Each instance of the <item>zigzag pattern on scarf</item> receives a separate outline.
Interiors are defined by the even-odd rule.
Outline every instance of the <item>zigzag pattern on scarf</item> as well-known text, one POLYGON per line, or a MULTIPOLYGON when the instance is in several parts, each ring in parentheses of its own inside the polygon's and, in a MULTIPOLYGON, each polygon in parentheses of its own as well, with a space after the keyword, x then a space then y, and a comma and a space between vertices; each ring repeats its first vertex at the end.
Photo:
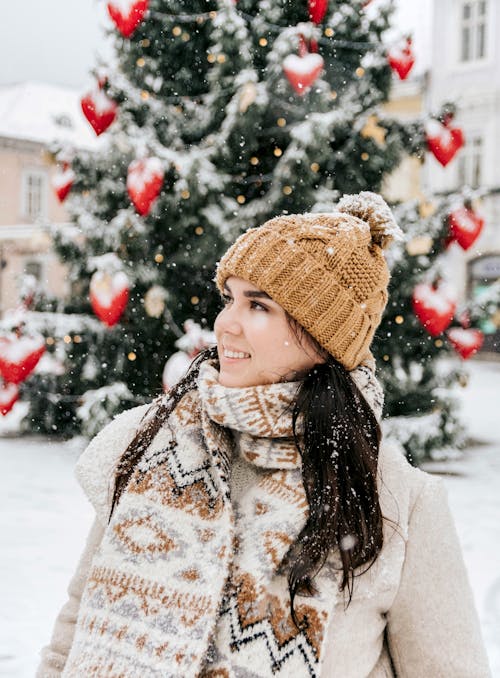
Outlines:
POLYGON ((220 612, 228 617, 230 630, 230 647, 232 651, 237 651, 243 646, 261 639, 265 642, 271 663, 271 669, 273 673, 280 671, 292 656, 300 654, 311 678, 316 678, 318 674, 318 660, 312 647, 302 633, 301 633, 282 643, 277 638, 270 622, 265 618, 247 625, 243 625, 238 612, 238 605, 236 599, 232 598, 227 601, 227 605, 220 612))
POLYGON ((140 478, 157 467, 163 464, 162 474, 167 470, 172 479, 175 484, 175 492, 180 495, 185 490, 199 483, 201 483, 205 489, 208 497, 208 504, 211 509, 219 499, 219 492, 213 477, 213 465, 210 461, 206 460, 199 466, 192 469, 186 469, 183 465, 178 453, 178 444, 173 440, 169 445, 163 448, 147 451, 138 465, 135 477, 135 481, 137 485, 140 483, 140 478))

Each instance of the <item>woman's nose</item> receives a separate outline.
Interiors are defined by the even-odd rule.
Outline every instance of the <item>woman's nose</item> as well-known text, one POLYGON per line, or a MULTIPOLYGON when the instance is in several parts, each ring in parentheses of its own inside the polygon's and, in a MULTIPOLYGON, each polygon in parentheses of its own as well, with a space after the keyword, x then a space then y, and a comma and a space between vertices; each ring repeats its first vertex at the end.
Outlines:
POLYGON ((242 329, 240 321, 233 305, 225 308, 219 315, 216 320, 219 331, 235 335, 242 333, 242 329))

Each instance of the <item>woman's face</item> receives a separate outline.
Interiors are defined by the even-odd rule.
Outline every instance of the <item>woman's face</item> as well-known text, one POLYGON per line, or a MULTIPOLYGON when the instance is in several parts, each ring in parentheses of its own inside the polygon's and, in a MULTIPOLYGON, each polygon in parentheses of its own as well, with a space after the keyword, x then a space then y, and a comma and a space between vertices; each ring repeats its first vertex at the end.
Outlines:
POLYGON ((317 364, 324 362, 315 349, 310 338, 306 333, 299 340, 292 330, 284 310, 265 293, 251 283, 236 277, 228 277, 225 286, 225 306, 217 317, 214 327, 220 364, 220 384, 229 387, 246 387, 293 380, 317 364))

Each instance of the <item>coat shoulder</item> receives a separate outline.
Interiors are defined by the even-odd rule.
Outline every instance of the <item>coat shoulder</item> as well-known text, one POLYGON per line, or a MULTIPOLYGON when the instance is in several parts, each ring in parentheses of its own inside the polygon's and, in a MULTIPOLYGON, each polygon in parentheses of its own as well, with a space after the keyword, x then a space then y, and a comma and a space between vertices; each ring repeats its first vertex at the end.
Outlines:
POLYGON ((99 520, 102 524, 106 524, 108 516, 115 469, 122 454, 134 436, 151 405, 146 404, 123 411, 118 415, 99 432, 90 442, 80 456, 76 465, 76 476, 85 493, 95 508, 99 520))
POLYGON ((384 511, 403 528, 403 532, 407 532, 404 528, 409 522, 411 515, 421 496, 431 497, 435 495, 443 495, 444 490, 442 480, 410 464, 399 446, 385 442, 381 446, 379 456, 378 474, 379 478, 379 492, 382 506, 384 511))

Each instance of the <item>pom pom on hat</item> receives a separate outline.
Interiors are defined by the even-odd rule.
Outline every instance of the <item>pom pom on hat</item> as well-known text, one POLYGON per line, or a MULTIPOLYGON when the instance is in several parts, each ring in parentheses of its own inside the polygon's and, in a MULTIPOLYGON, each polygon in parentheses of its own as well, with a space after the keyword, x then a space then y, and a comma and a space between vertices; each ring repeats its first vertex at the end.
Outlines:
POLYGON ((351 195, 344 195, 337 205, 338 211, 351 215, 360 219, 368 224, 371 232, 372 242, 384 249, 394 240, 401 240, 403 237, 403 233, 395 221, 390 208, 381 196, 372 192, 366 191, 351 195))

